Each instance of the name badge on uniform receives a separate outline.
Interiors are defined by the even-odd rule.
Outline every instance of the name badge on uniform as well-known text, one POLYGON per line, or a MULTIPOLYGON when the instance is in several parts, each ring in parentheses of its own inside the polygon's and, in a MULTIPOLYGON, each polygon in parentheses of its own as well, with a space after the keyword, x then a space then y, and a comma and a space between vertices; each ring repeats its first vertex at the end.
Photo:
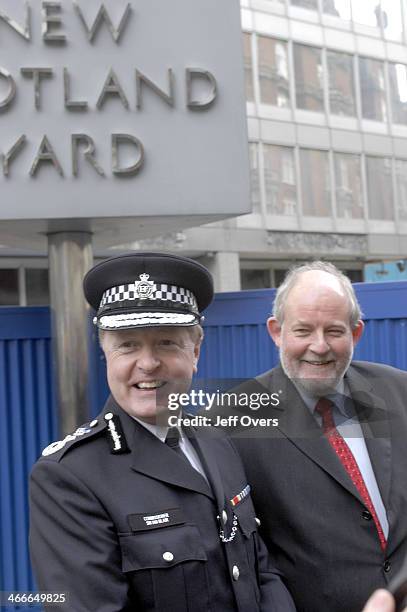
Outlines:
POLYGON ((143 531, 160 528, 177 525, 184 524, 185 520, 183 512, 180 508, 169 508, 171 509, 162 510, 155 512, 148 512, 140 514, 132 514, 127 516, 128 522, 130 527, 133 532, 143 531))

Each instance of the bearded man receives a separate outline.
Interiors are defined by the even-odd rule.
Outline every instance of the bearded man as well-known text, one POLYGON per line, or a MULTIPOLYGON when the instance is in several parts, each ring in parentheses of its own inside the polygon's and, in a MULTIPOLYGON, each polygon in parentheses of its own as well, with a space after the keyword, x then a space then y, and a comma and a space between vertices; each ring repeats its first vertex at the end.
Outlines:
POLYGON ((253 429, 235 433, 235 441, 254 492, 254 504, 262 525, 261 533, 293 596, 298 612, 359 612, 374 589, 385 587, 401 568, 407 552, 407 373, 388 366, 352 360, 354 348, 364 332, 360 307, 350 282, 334 265, 322 262, 311 262, 291 270, 276 294, 272 316, 267 320, 267 330, 280 352, 280 365, 248 384, 245 392, 266 391, 279 394, 280 405, 260 409, 255 416, 278 419, 278 427, 253 429))

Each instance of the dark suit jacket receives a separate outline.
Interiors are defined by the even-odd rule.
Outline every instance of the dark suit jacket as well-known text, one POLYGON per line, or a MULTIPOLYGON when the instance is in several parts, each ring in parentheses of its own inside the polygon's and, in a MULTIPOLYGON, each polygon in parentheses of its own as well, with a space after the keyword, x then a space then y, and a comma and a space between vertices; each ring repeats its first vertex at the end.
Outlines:
POLYGON ((96 426, 86 428, 75 438, 68 440, 61 449, 40 459, 34 467, 31 479, 31 523, 30 540, 33 565, 40 589, 67 594, 67 604, 57 606, 61 612, 101 612, 138 611, 171 612, 278 611, 294 610, 291 598, 278 576, 269 565, 266 550, 257 533, 257 525, 250 494, 233 508, 230 500, 245 488, 247 481, 238 456, 231 443, 218 435, 207 439, 195 437, 193 441, 211 485, 186 461, 130 417, 110 399, 96 426), (129 452, 122 454, 111 454, 103 415, 107 411, 119 415, 129 452), (237 532, 231 542, 221 544, 218 517, 225 508, 228 516, 224 535, 230 535, 235 513, 237 532))
POLYGON ((253 502, 262 523, 262 535, 277 565, 282 572, 299 612, 359 612, 374 588, 385 587, 400 568, 407 553, 407 373, 390 367, 364 362, 353 362, 346 375, 347 380, 361 425, 372 465, 386 510, 390 527, 387 550, 383 553, 380 547, 375 525, 343 467, 293 385, 279 367, 262 375, 247 387, 253 391, 280 392, 280 406, 265 408, 251 415, 279 418, 279 427, 237 430, 235 443, 242 458, 249 481, 253 488, 253 502))

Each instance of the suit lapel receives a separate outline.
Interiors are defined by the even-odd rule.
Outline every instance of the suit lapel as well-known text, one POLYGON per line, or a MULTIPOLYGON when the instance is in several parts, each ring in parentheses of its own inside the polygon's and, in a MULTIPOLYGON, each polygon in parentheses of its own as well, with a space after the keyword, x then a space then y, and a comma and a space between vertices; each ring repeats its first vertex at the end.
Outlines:
MULTIPOLYGON (((279 418, 279 428, 282 433, 305 454, 327 472, 352 494, 362 501, 357 491, 328 442, 323 436, 321 429, 303 402, 295 387, 285 375, 279 366, 273 371, 267 382, 267 387, 272 390, 280 390, 281 403, 276 412, 275 416, 279 418)), ((385 402, 374 392, 371 383, 359 374, 354 367, 350 366, 345 377, 349 387, 356 411, 363 433, 368 452, 385 507, 388 507, 391 477, 391 443, 387 412, 385 402)), ((265 378, 258 378, 262 383, 266 383, 265 378)))
POLYGON ((311 414, 292 382, 287 378, 281 368, 277 368, 270 377, 269 388, 275 391, 277 388, 280 392, 281 403, 275 415, 279 420, 278 429, 304 454, 317 464, 351 494, 362 501, 358 492, 329 443, 323 435, 322 431, 315 419, 311 414))
POLYGON ((366 445, 376 479, 385 506, 388 508, 391 478, 391 446, 390 431, 388 419, 388 412, 385 401, 374 391, 372 384, 359 374, 351 365, 346 375, 347 381, 363 433, 366 445))

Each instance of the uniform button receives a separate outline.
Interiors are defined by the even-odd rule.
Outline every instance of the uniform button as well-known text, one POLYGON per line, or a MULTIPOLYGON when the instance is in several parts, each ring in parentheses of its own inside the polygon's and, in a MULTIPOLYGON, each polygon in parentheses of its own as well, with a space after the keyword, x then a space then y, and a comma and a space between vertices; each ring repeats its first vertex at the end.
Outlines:
POLYGON ((259 526, 261 525, 261 522, 259 518, 257 517, 255 517, 255 521, 258 527, 259 526))
POLYGON ((111 420, 113 418, 113 414, 109 412, 110 413, 106 413, 104 418, 106 419, 104 420, 111 420))
POLYGON ((383 568, 384 572, 388 573, 391 569, 391 562, 388 560, 386 560, 383 565, 383 568))
POLYGON ((237 565, 234 565, 232 569, 232 575, 234 580, 237 581, 239 579, 240 573, 239 569, 237 565))
POLYGON ((228 518, 227 513, 224 509, 222 512, 222 519, 223 525, 226 525, 228 518))
POLYGON ((163 556, 163 558, 166 562, 170 562, 173 561, 174 557, 174 556, 171 552, 167 551, 168 552, 164 552, 162 556, 163 556))
POLYGON ((99 420, 95 419, 91 421, 89 425, 91 428, 95 427, 98 423, 98 421, 99 420))
POLYGON ((372 515, 368 510, 364 510, 362 513, 362 516, 364 520, 368 521, 372 520, 372 515))

